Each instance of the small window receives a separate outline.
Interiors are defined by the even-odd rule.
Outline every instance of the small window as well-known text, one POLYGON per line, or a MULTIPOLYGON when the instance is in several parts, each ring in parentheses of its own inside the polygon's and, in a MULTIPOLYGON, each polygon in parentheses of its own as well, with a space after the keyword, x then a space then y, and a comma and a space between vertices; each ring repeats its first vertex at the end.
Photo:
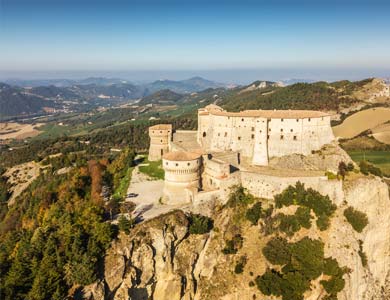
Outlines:
POLYGON ((299 119, 296 119, 296 122, 299 122, 299 119))
POLYGON ((239 135, 238 140, 241 140, 241 137, 239 135))
POLYGON ((161 140, 161 144, 163 141, 164 140, 161 140))
POLYGON ((224 137, 227 137, 227 132, 225 132, 224 137))
POLYGON ((309 123, 311 120, 311 118, 308 118, 309 123))
POLYGON ((290 132, 293 132, 293 129, 290 129, 290 132))
POLYGON ((294 135, 293 140, 297 140, 297 136, 295 136, 294 135))
POLYGON ((267 139, 271 138, 269 137, 271 136, 267 135, 267 139))
POLYGON ((203 137, 206 137, 206 132, 203 132, 203 137))
POLYGON ((283 128, 281 128, 280 131, 283 132, 283 128))
POLYGON ((281 121, 282 122, 285 120, 282 118, 281 121))
POLYGON ((166 162, 167 167, 168 166, 168 162, 166 162))
POLYGON ((271 128, 269 128, 269 132, 271 132, 271 128))
POLYGON ((187 166, 190 166, 190 163, 187 163, 187 166))
POLYGON ((251 131, 255 131, 255 127, 253 127, 252 126, 251 131))
POLYGON ((162 131, 159 132, 162 133, 162 131))
POLYGON ((283 140, 284 138, 283 134, 282 136, 281 134, 280 139, 283 140))
POLYGON ((262 133, 262 130, 258 131, 261 133, 262 133))
POLYGON ((254 139, 255 135, 253 134, 252 133, 251 138, 254 139))
POLYGON ((218 136, 220 136, 220 133, 218 133, 218 136))
POLYGON ((244 121, 244 118, 242 118, 241 121, 244 121))
POLYGON ((175 164, 177 168, 178 164, 178 163, 175 164))

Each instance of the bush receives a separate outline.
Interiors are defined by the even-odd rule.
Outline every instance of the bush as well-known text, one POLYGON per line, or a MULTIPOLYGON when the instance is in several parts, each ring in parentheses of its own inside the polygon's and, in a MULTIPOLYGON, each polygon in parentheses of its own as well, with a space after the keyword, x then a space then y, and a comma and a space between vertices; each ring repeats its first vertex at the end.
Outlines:
POLYGON ((131 233, 130 232, 130 229, 133 227, 134 223, 133 219, 130 219, 130 220, 123 215, 122 214, 119 218, 118 222, 118 226, 119 230, 125 232, 127 234, 131 233))
POLYGON ((213 221, 211 218, 197 214, 191 214, 189 217, 189 230, 190 234, 203 234, 211 231, 213 227, 213 221))
POLYGON ((320 230, 326 229, 329 223, 329 219, 333 214, 337 207, 330 199, 329 196, 322 196, 319 192, 312 189, 311 188, 305 189, 303 183, 297 182, 295 186, 290 186, 283 191, 282 193, 275 196, 275 201, 276 207, 280 208, 284 206, 299 205, 312 209, 320 221, 317 221, 317 225, 319 225, 320 230))
POLYGON ((367 258, 367 256, 363 250, 363 241, 359 240, 359 249, 358 253, 361 259, 361 260, 363 267, 366 267, 368 263, 367 258))
POLYGON ((381 170, 373 165, 374 164, 369 163, 366 161, 362 161, 359 163, 360 171, 365 175, 372 174, 376 176, 382 177, 383 175, 381 170))
POLYGON ((254 196, 253 196, 247 192, 245 188, 241 186, 233 186, 231 194, 230 192, 229 198, 227 202, 227 207, 246 206, 254 202, 254 196))
POLYGON ((246 256, 241 256, 238 262, 236 263, 234 271, 236 274, 240 274, 243 273, 245 265, 246 265, 247 260, 246 256))
POLYGON ((277 237, 270 240, 263 249, 263 254, 269 262, 273 264, 282 265, 286 264, 290 261, 291 257, 291 253, 289 245, 286 239, 278 237, 277 237))
POLYGON ((336 260, 331 258, 324 258, 324 244, 319 240, 312 240, 306 237, 295 243, 288 243, 287 240, 280 238, 275 238, 269 241, 263 249, 263 254, 270 263, 283 266, 280 271, 269 269, 262 275, 257 277, 255 281, 258 288, 264 295, 270 295, 281 296, 283 300, 304 300, 303 295, 306 290, 310 289, 310 282, 318 277, 323 273, 330 276, 329 280, 321 282, 328 293, 330 299, 345 287, 343 278, 344 270, 340 268, 336 260))
POLYGON ((366 227, 368 223, 368 219, 366 214, 357 210, 356 210, 352 207, 348 207, 348 208, 344 210, 344 215, 348 222, 350 223, 354 230, 360 233, 366 227))
POLYGON ((233 254, 237 253, 238 249, 240 249, 241 248, 243 243, 243 239, 241 235, 240 234, 236 234, 231 240, 228 240, 224 243, 226 243, 225 248, 221 251, 225 254, 233 254))
POLYGON ((303 227, 309 229, 311 226, 311 220, 310 209, 306 207, 298 207, 298 208, 294 215, 286 215, 281 213, 276 216, 275 219, 277 222, 279 219, 279 225, 278 229, 283 232, 290 236, 297 232, 303 227))
POLYGON ((246 219, 251 222, 252 225, 256 225, 261 216, 262 212, 261 202, 257 202, 250 208, 246 211, 246 219))

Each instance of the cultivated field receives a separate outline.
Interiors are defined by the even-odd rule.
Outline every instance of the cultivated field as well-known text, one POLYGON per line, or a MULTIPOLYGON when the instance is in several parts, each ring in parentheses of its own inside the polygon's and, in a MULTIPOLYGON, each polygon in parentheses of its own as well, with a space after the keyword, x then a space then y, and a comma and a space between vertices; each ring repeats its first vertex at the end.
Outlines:
POLYGON ((36 129, 42 125, 43 124, 25 124, 10 122, 11 123, 6 122, 8 123, 0 123, 0 140, 13 139, 24 139, 29 137, 33 137, 39 134, 41 132, 40 131, 36 129))
POLYGON ((375 139, 381 142, 386 144, 390 144, 390 124, 389 122, 378 126, 373 129, 372 130, 373 134, 372 134, 375 139))
POLYGON ((382 107, 373 108, 361 111, 358 112, 345 119, 343 123, 337 126, 333 127, 333 131, 336 137, 345 138, 352 138, 365 131, 371 129, 373 129, 385 123, 390 120, 390 108, 382 107))
POLYGON ((368 151, 348 151, 348 153, 354 161, 358 163, 361 161, 365 160, 373 164, 381 169, 383 173, 387 176, 390 176, 390 152, 388 151, 374 151, 370 150, 368 151))

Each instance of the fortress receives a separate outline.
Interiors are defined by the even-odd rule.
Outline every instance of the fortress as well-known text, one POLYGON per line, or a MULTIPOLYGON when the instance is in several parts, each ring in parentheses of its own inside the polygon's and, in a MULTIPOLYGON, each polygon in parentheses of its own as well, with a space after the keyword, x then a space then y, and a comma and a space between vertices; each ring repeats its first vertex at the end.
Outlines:
POLYGON ((271 198, 289 185, 294 184, 299 181, 333 198, 337 197, 342 190, 340 182, 328 180, 324 171, 291 170, 274 168, 269 165, 270 159, 296 154, 305 156, 319 150, 324 146, 333 142, 334 138, 330 123, 330 115, 319 111, 295 110, 250 110, 238 112, 228 112, 215 105, 209 105, 198 110, 198 131, 177 131, 173 133, 171 124, 161 124, 150 127, 149 132, 151 140, 149 154, 149 160, 162 160, 162 165, 165 171, 164 202, 171 204, 198 202, 207 201, 213 199, 226 199, 232 186, 240 184, 256 196, 264 198, 271 198))

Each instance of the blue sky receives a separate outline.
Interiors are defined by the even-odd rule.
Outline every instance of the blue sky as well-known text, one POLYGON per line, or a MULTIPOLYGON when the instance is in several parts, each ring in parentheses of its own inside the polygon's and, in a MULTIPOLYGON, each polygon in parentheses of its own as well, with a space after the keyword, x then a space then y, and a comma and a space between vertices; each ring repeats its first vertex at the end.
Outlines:
POLYGON ((76 74, 131 74, 135 75, 138 71, 146 76, 174 76, 198 73, 220 77, 228 72, 237 77, 246 70, 256 73, 282 77, 316 76, 335 77, 340 76, 361 77, 373 75, 390 76, 390 4, 382 1, 187 1, 77 0, 0 0, 0 77, 34 74, 62 76, 76 74))

